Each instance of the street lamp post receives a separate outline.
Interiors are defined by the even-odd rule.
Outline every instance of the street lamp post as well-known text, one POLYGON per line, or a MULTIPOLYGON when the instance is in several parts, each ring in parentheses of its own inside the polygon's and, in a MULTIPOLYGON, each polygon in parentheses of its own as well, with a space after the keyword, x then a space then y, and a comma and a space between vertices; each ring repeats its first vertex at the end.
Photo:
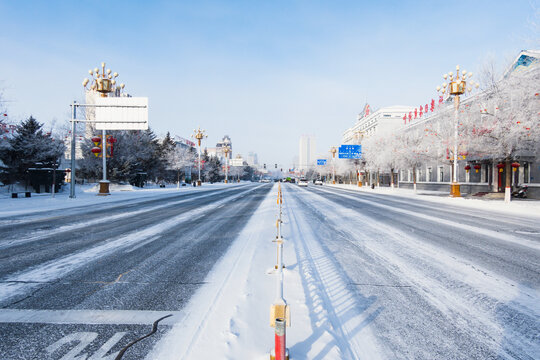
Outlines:
POLYGON ((337 151, 336 147, 331 147, 330 151, 332 154, 332 173, 333 171, 332 183, 335 184, 335 155, 337 151))
MULTIPOLYGON (((228 183, 228 155, 230 151, 230 147, 228 145, 224 145, 223 147, 223 151, 225 155, 226 162, 225 169, 225 183, 228 183)), ((233 181, 234 183, 234 179, 233 177, 233 181)))
MULTIPOLYGON (((358 145, 361 145, 364 135, 364 132, 360 130, 358 130, 354 132, 354 136, 358 145)), ((356 169, 357 181, 357 185, 360 187, 362 187, 362 182, 360 178, 360 172, 357 165, 358 165, 359 159, 357 160, 355 160, 356 169)))
MULTIPOLYGON (((117 72, 112 73, 110 69, 105 70, 105 63, 102 61, 102 73, 97 67, 93 70, 89 70, 89 74, 93 77, 91 82, 88 78, 84 78, 82 85, 87 91, 98 92, 101 97, 108 97, 109 93, 115 92, 117 87, 116 82, 116 78, 119 76, 117 72), (88 89, 87 86, 90 82, 90 86, 88 89)), ((107 148, 106 135, 106 130, 102 129, 102 138, 101 142, 102 146, 102 158, 103 176, 101 181, 98 195, 104 196, 106 195, 110 195, 109 188, 109 181, 107 180, 106 169, 107 148)), ((118 85, 118 89, 122 89, 126 86, 123 84, 118 85)))
MULTIPOLYGON (((454 96, 454 138, 453 161, 453 167, 452 182, 450 192, 450 197, 460 197, 460 186, 457 179, 458 162, 458 128, 459 120, 458 122, 460 99, 460 95, 464 95, 466 91, 470 93, 472 90, 471 86, 467 87, 466 79, 471 78, 473 74, 465 70, 464 69, 460 75, 460 68, 458 64, 456 67, 456 71, 455 78, 453 72, 443 75, 444 80, 450 80, 448 85, 445 81, 442 86, 437 86, 437 92, 441 91, 443 95, 448 91, 448 96, 454 96)), ((479 84, 469 80, 470 85, 471 85, 478 89, 479 84)))
POLYGON ((194 129, 194 133, 190 136, 196 139, 197 139, 199 151, 198 154, 198 175, 197 186, 201 186, 202 185, 201 178, 201 140, 207 136, 204 129, 200 129, 200 126, 197 130, 194 129))

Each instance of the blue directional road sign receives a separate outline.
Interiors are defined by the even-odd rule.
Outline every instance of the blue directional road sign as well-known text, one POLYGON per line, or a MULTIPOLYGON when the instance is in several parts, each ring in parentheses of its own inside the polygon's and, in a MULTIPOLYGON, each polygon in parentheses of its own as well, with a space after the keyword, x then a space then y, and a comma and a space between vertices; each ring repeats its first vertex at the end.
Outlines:
POLYGON ((322 166, 326 165, 327 161, 326 159, 317 159, 317 165, 322 165, 322 166))
POLYGON ((360 159, 361 157, 361 145, 341 145, 338 149, 338 157, 342 159, 360 159))

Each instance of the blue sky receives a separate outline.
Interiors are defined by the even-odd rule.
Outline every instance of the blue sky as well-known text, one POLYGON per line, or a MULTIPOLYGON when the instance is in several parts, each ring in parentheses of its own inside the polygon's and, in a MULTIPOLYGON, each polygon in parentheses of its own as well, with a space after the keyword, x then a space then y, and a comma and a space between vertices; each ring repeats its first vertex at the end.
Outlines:
POLYGON ((465 69, 476 72, 491 57, 502 65, 514 58, 521 49, 538 48, 538 29, 531 24, 538 21, 539 1, 254 1, 0 1, 1 25, 0 83, 11 119, 17 120, 32 115, 45 124, 65 125, 69 117, 69 102, 82 99, 81 82, 88 70, 105 61, 112 70, 120 73, 119 81, 126 83, 127 91, 136 96, 148 96, 150 104, 150 126, 159 134, 170 132, 187 138, 198 125, 208 131, 208 146, 212 146, 225 134, 231 135, 234 153, 258 152, 261 162, 289 167, 297 154, 299 136, 310 133, 316 137, 318 153, 325 154, 330 146, 339 144, 343 131, 352 125, 366 101, 374 108, 395 105, 420 105, 435 97, 435 87, 442 82, 441 75, 459 64, 465 69))

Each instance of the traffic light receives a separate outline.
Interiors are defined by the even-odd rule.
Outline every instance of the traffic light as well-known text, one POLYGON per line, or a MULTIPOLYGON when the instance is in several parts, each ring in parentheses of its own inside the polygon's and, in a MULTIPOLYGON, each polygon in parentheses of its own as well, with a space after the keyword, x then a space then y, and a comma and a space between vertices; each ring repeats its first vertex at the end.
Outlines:
POLYGON ((266 169, 266 164, 263 164, 263 168, 266 169))
POLYGON ((277 169, 277 162, 275 165, 275 169, 277 169))
POLYGON ((91 140, 94 144, 95 145, 91 150, 91 151, 97 158, 102 153, 103 147, 102 140, 101 136, 94 136, 96 137, 92 137, 91 140))

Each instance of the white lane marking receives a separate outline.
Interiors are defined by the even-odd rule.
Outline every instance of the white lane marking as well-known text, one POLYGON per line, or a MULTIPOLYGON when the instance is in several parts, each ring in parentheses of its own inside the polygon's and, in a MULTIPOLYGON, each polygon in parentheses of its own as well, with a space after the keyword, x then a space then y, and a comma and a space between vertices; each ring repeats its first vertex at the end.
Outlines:
MULTIPOLYGON (((93 220, 81 222, 69 225, 65 225, 57 228, 37 231, 33 233, 29 236, 24 238, 8 241, 0 245, 0 249, 3 249, 22 244, 39 240, 45 238, 51 237, 53 235, 70 231, 80 228, 99 224, 104 222, 108 222, 128 217, 133 217, 140 214, 153 211, 172 206, 177 205, 197 199, 202 199, 211 196, 216 195, 216 193, 209 194, 203 194, 194 198, 178 200, 144 209, 122 213, 105 217, 101 217, 93 220)), ((228 192, 235 189, 234 188, 223 191, 228 192)))
POLYGON ((125 249, 125 253, 129 253, 156 240, 160 238, 160 235, 155 235, 157 236, 154 236, 145 241, 143 241, 130 248, 126 250, 125 249))
MULTIPOLYGON (((87 354, 81 354, 87 346, 91 344, 98 336, 98 333, 92 332, 74 332, 60 339, 46 348, 47 353, 51 356, 58 350, 64 346, 77 341, 79 343, 67 353, 59 359, 62 360, 81 360, 87 358, 87 354)), ((110 355, 106 355, 122 338, 127 332, 117 332, 91 356, 88 360, 114 360, 120 351, 118 351, 110 355)))
MULTIPOLYGON (((81 357, 76 356, 80 353, 91 343, 98 337, 98 333, 92 332, 77 332, 68 335, 62 338, 53 344, 47 347, 46 351, 51 355, 61 348, 64 345, 74 342, 78 342, 78 344, 73 348, 59 360, 68 360, 81 359, 81 357)), ((82 359, 86 359, 85 355, 82 359)))
POLYGON ((88 360, 115 360, 120 351, 114 353, 107 356, 106 354, 119 342, 126 333, 127 332, 117 332, 91 356, 88 360))
POLYGON ((0 301, 4 301, 14 296, 22 294, 40 285, 40 283, 54 281, 84 265, 101 257, 106 256, 114 252, 130 246, 151 237, 161 233, 177 225, 181 222, 187 220, 192 219, 222 204, 225 204, 233 199, 243 196, 247 193, 257 190, 261 186, 257 186, 240 193, 228 197, 216 202, 193 210, 141 230, 139 229, 125 235, 115 240, 105 242, 92 248, 81 251, 77 253, 59 258, 34 267, 29 270, 17 273, 2 279, 3 283, 0 283, 0 301))
POLYGON ((160 325, 171 325, 178 321, 179 311, 163 311, 141 310, 47 310, 25 309, 0 309, 0 323, 17 323, 40 324, 72 324, 95 325, 150 325, 159 318, 171 314, 174 315, 159 322, 160 325))

